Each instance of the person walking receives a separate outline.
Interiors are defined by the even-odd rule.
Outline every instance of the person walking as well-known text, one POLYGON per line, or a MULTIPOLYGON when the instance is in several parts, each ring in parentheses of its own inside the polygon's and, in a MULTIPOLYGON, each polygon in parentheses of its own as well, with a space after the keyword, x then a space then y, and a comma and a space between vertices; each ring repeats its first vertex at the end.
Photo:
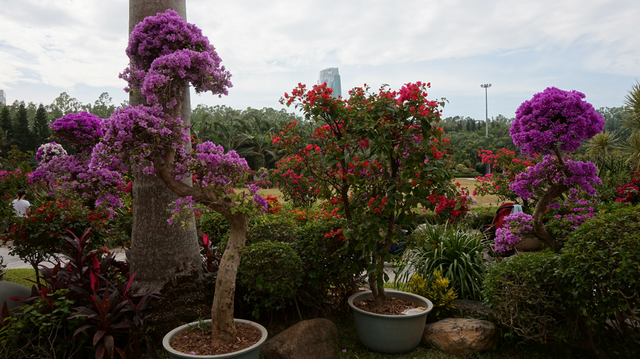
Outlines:
POLYGON ((26 191, 22 189, 17 191, 17 199, 13 199, 12 203, 16 216, 21 217, 26 217, 30 206, 30 203, 26 200, 24 199, 26 195, 26 191))

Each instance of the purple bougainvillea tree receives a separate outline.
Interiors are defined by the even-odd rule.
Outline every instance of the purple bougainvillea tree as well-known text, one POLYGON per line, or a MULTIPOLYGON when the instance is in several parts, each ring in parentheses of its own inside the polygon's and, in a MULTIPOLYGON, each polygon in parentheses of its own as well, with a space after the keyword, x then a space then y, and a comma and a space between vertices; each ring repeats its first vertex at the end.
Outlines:
POLYGON ((604 119, 589 102, 584 101, 585 95, 577 91, 564 91, 554 87, 550 87, 534 95, 532 99, 522 103, 516 112, 516 117, 509 132, 515 144, 520 148, 522 153, 531 156, 537 153, 545 156, 543 160, 517 176, 514 183, 509 186, 516 194, 524 198, 530 198, 536 193, 542 194, 532 214, 534 234, 553 249, 557 248, 559 242, 545 230, 542 220, 544 212, 554 199, 570 188, 578 188, 590 195, 595 195, 594 185, 602 182, 597 176, 597 168, 592 162, 574 161, 562 153, 576 151, 584 139, 589 139, 604 129, 604 119))
MULTIPOLYGON (((232 187, 241 186, 249 165, 233 151, 225 153, 223 148, 210 142, 199 144, 192 150, 189 146, 188 128, 180 118, 185 94, 190 83, 198 93, 209 91, 217 95, 227 94, 227 88, 231 87, 230 75, 221 64, 221 60, 208 40, 195 25, 187 23, 173 9, 144 19, 132 31, 127 49, 131 65, 120 75, 129 83, 126 90, 143 94, 146 103, 116 110, 110 118, 101 122, 100 132, 101 141, 93 145, 87 173, 104 169, 134 175, 155 175, 172 191, 179 196, 172 213, 177 214, 184 208, 192 208, 196 203, 205 205, 226 217, 231 228, 229 241, 219 267, 212 310, 212 343, 214 348, 234 343, 236 330, 233 319, 236 275, 240 260, 240 248, 244 245, 247 233, 248 215, 257 211, 267 211, 267 202, 256 192, 258 187, 250 187, 247 192, 234 193, 232 187), (193 178, 193 185, 181 180, 193 178)), ((97 200, 109 199, 107 191, 102 191, 103 196, 97 200)), ((72 131, 74 126, 62 126, 72 131)), ((48 157, 60 158, 65 156, 57 155, 48 157)), ((53 151, 43 149, 43 154, 53 151)))
POLYGON ((38 168, 29 176, 32 182, 40 180, 46 183, 50 190, 54 191, 58 197, 69 200, 80 199, 84 205, 92 209, 105 204, 104 208, 116 208, 121 206, 118 190, 124 183, 121 174, 107 167, 90 167, 93 149, 103 135, 101 119, 95 115, 83 111, 79 113, 71 113, 53 122, 51 126, 55 138, 62 143, 73 148, 75 154, 68 154, 61 145, 55 142, 43 144, 37 151, 36 158, 39 162, 38 168))

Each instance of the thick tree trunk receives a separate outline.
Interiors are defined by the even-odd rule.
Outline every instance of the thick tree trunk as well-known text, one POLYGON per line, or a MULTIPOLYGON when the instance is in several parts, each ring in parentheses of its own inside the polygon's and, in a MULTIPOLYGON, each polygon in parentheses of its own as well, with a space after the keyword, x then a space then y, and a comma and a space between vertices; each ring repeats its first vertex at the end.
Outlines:
MULTIPOLYGON (((137 272, 135 291, 160 290, 168 283, 174 283, 181 277, 202 278, 202 270, 195 225, 184 227, 177 225, 170 226, 167 221, 170 215, 167 211, 168 205, 178 198, 173 192, 166 187, 160 179, 150 175, 141 175, 136 177, 133 186, 133 220, 131 258, 132 271, 137 272)), ((170 8, 178 12, 186 20, 186 5, 185 0, 129 0, 129 33, 141 21, 148 16, 152 16, 165 11, 170 8)), ((185 91, 182 107, 181 118, 188 126, 190 122, 190 103, 189 92, 185 91)), ((146 103, 141 96, 130 96, 131 106, 146 103)))
POLYGON ((544 213, 553 199, 558 197, 570 187, 563 185, 551 185, 546 192, 538 202, 535 208, 532 216, 534 233, 537 237, 551 248, 555 250, 557 248, 558 244, 557 240, 547 232, 542 221, 544 213))

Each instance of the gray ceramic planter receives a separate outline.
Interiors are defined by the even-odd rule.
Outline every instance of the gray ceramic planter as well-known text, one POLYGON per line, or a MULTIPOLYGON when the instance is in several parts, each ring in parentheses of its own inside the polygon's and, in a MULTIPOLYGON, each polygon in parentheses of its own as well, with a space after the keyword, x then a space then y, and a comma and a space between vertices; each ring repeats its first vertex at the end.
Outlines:
POLYGON ((419 345, 424 329, 428 313, 433 309, 433 304, 426 298, 410 293, 395 291, 387 291, 387 295, 393 298, 407 300, 427 309, 421 313, 408 315, 382 315, 364 311, 356 307, 354 303, 370 298, 372 294, 371 290, 354 294, 348 300, 349 305, 353 311, 358 338, 362 344, 372 351, 377 352, 391 354, 405 353, 414 349, 419 345))
MULTIPOLYGON (((236 352, 217 355, 194 355, 177 351, 170 347, 170 342, 175 336, 188 329, 198 326, 199 322, 193 322, 179 327, 166 334, 163 339, 163 346, 172 359, 183 359, 187 358, 192 359, 244 359, 259 359, 260 349, 261 346, 267 338, 268 334, 266 328, 257 323, 251 321, 240 319, 234 319, 235 324, 245 324, 250 325, 260 330, 262 335, 261 339, 257 343, 250 347, 236 352)), ((203 324, 210 324, 212 320, 205 320, 203 324)))

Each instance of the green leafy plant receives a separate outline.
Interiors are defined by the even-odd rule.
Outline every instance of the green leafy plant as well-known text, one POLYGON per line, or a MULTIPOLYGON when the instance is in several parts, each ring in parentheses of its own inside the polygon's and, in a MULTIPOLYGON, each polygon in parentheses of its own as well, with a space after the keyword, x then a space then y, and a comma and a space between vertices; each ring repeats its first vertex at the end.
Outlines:
POLYGON ((575 308, 580 308, 587 332, 587 336, 593 341, 592 345, 607 344, 602 338, 608 330, 621 334, 640 344, 640 329, 635 324, 640 314, 640 284, 638 280, 640 274, 640 208, 633 206, 598 215, 580 226, 567 237, 567 242, 561 253, 561 260, 558 264, 558 270, 563 286, 568 293, 568 302, 575 308))
POLYGON ((412 293, 420 295, 430 300, 433 304, 433 308, 432 313, 436 320, 442 319, 446 314, 450 313, 455 307, 453 303, 458 296, 452 288, 449 288, 450 282, 449 278, 443 278, 439 270, 434 270, 431 280, 427 282, 421 275, 413 275, 412 277, 406 285, 404 289, 412 293))
POLYGON ((77 313, 75 302, 69 299, 69 289, 54 292, 44 291, 43 295, 34 300, 31 304, 23 306, 19 317, 11 317, 3 314, 3 325, 0 331, 0 358, 57 358, 92 357, 93 355, 88 336, 83 335, 72 338, 74 330, 85 323, 84 318, 68 318, 77 313))
POLYGON ((302 261, 288 243, 262 241, 245 247, 243 254, 243 258, 238 270, 238 284, 243 287, 246 293, 243 297, 245 301, 249 303, 253 309, 252 315, 258 319, 261 311, 268 310, 277 310, 283 308, 294 299, 302 280, 302 261))
POLYGON ((528 340, 537 340, 548 342, 568 340, 575 331, 575 322, 567 317, 568 312, 565 303, 565 297, 557 283, 555 272, 560 260, 557 254, 550 252, 520 254, 507 260, 499 261, 490 265, 486 272, 483 288, 483 296, 485 301, 493 311, 496 318, 501 324, 511 329, 518 335, 528 340))
POLYGON ((346 240, 339 234, 346 223, 345 219, 322 215, 311 220, 306 219, 296 227, 296 240, 292 245, 302 260, 304 276, 301 290, 304 294, 304 301, 314 307, 327 311, 346 308, 348 297, 357 291, 364 279, 362 274, 366 266, 366 261, 361 252, 355 249, 356 243, 346 240))
POLYGON ((36 273, 36 279, 39 285, 39 277, 38 264, 44 261, 50 261, 53 257, 66 242, 63 235, 67 230, 79 236, 89 228, 94 227, 94 239, 90 244, 90 249, 100 248, 105 244, 108 234, 106 222, 108 218, 107 214, 89 210, 84 206, 71 202, 50 201, 33 210, 25 217, 15 223, 7 236, 3 238, 6 245, 10 241, 10 255, 18 256, 24 261, 30 263, 36 273))
POLYGON ((481 295, 482 282, 484 278, 484 261, 482 253, 484 246, 481 241, 481 234, 469 232, 454 228, 450 226, 433 226, 428 224, 419 227, 413 234, 416 245, 414 249, 406 252, 396 271, 396 283, 406 283, 415 273, 422 276, 429 282, 435 270, 441 271, 442 275, 450 280, 453 289, 464 299, 479 299, 481 295))

